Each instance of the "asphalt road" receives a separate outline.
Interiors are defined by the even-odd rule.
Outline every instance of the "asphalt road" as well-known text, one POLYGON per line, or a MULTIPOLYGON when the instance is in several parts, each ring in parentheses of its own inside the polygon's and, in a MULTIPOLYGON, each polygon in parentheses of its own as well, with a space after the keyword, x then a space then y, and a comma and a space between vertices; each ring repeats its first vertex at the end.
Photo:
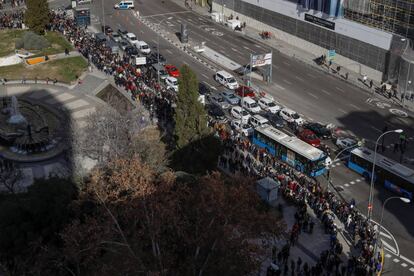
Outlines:
MULTIPOLYGON (((412 117, 400 118, 389 112, 388 108, 380 108, 373 104, 365 103, 370 94, 363 90, 286 56, 273 49, 273 82, 270 86, 261 85, 281 103, 299 112, 312 120, 339 125, 354 132, 357 136, 372 140, 376 139, 386 124, 389 129, 403 128, 408 136, 414 136, 413 123, 412 117)), ((250 53, 263 53, 268 51, 269 47, 241 36, 193 12, 185 10, 172 2, 159 0, 136 0, 135 4, 141 15, 155 23, 165 19, 161 27, 168 30, 172 33, 178 32, 181 23, 187 23, 190 31, 190 37, 193 41, 200 42, 205 41, 206 45, 240 64, 248 63, 250 53), (213 28, 224 35, 217 35, 205 28, 213 28)), ((414 210, 414 205, 395 201, 388 203, 384 216, 384 225, 391 235, 380 237, 397 251, 389 259, 387 270, 391 270, 394 275, 411 275, 414 271, 414 263, 409 262, 414 259, 414 225, 411 218, 414 210)), ((347 199, 355 199, 358 207, 362 212, 366 212, 369 185, 357 174, 350 171, 343 164, 332 169, 331 173, 334 185, 340 187, 342 195, 347 199)), ((121 27, 135 33, 138 37, 153 46, 157 46, 157 34, 138 21, 133 15, 131 11, 116 11, 112 8, 115 1, 105 1, 105 23, 116 29, 121 27)), ((215 73, 165 40, 160 38, 160 52, 167 58, 168 62, 176 65, 189 64, 198 74, 199 80, 222 90, 211 77, 215 73)), ((379 221, 381 203, 392 194, 380 187, 375 187, 374 218, 379 221)), ((95 1, 91 8, 98 22, 102 16, 102 9, 99 1, 95 1)), ((70 1, 54 0, 50 6, 59 6, 70 1)), ((396 137, 389 137, 385 143, 395 142, 396 137)))

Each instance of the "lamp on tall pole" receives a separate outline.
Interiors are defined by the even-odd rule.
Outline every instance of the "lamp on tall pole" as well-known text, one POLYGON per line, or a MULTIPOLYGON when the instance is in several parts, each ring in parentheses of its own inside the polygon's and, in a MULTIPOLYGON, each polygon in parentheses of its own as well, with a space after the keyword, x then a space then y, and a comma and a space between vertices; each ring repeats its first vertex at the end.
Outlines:
POLYGON ((377 153, 378 143, 383 136, 390 133, 401 133, 404 131, 401 129, 395 129, 397 130, 393 130, 387 131, 381 134, 376 141, 375 145, 373 162, 371 175, 370 186, 368 204, 368 206, 367 217, 369 221, 371 218, 373 206, 372 207, 373 197, 373 190, 375 173, 375 169, 376 157, 377 153))
POLYGON ((378 225, 378 232, 376 241, 375 245, 374 252, 376 251, 378 242, 380 238, 381 231, 383 218, 384 212, 385 207, 388 201, 394 199, 399 199, 405 203, 409 203, 411 202, 410 199, 403 197, 393 196, 388 198, 384 201, 381 213, 380 221, 378 225))
MULTIPOLYGON (((161 23, 165 20, 171 20, 172 18, 173 17, 170 17, 162 19, 158 24, 157 22, 157 30, 158 28, 157 37, 157 63, 159 67, 159 50, 160 46, 159 48, 160 38, 160 30, 159 30, 161 23)), ((160 82, 159 71, 157 68, 157 80, 158 86, 160 82)))
POLYGON ((101 0, 102 12, 102 28, 105 35, 106 35, 105 20, 104 4, 104 2, 105 1, 101 0))

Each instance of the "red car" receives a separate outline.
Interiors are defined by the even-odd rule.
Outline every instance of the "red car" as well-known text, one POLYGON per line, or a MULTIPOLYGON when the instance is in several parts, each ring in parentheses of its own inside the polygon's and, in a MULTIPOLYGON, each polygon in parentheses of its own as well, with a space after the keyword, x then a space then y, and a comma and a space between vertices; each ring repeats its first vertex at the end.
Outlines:
POLYGON ((165 65, 165 69, 170 76, 173 77, 177 78, 180 77, 180 73, 176 66, 170 64, 166 64, 168 65, 165 65))
POLYGON ((320 139, 316 136, 314 132, 308 129, 303 129, 305 130, 300 131, 298 135, 298 138, 315 147, 319 147, 320 145, 320 139))
POLYGON ((239 88, 235 89, 235 94, 236 94, 241 97, 255 97, 255 93, 253 89, 252 88, 247 86, 241 85, 239 88))

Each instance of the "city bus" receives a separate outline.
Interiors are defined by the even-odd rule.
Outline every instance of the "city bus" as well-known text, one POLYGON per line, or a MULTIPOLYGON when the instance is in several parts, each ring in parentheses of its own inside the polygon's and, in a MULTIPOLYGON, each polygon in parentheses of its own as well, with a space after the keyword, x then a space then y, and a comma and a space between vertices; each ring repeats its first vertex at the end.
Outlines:
POLYGON ((269 125, 265 125, 256 128, 254 131, 252 140, 253 144, 265 149, 272 155, 291 166, 297 170, 309 176, 315 177, 324 174, 326 170, 325 160, 327 156, 324 152, 310 145, 294 136, 291 136, 269 125))
MULTIPOLYGON (((377 153, 376 158, 375 165, 374 182, 383 185, 387 189, 399 195, 413 200, 414 184, 414 170, 404 166, 377 153)), ((374 155, 373 151, 364 147, 359 147, 352 150, 348 159, 347 166, 354 171, 362 175, 369 183, 371 177, 374 155)))

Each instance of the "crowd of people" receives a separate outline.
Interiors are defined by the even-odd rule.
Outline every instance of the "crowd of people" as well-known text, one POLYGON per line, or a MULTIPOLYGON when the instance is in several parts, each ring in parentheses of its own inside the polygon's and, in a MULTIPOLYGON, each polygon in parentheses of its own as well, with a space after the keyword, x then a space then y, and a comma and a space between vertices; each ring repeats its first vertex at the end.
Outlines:
MULTIPOLYGON (((233 173, 239 172, 250 176, 259 177, 269 176, 281 182, 280 190, 285 199, 297 205, 298 211, 295 217, 296 221, 286 245, 277 256, 276 260, 281 268, 273 273, 286 275, 289 271, 288 260, 289 248, 295 245, 299 235, 304 231, 312 234, 315 221, 311 220, 307 214, 308 208, 312 209, 325 226, 326 231, 331 237, 331 248, 322 253, 317 263, 313 265, 291 260, 290 271, 291 275, 333 275, 372 275, 377 268, 381 260, 374 254, 375 232, 370 225, 355 209, 353 204, 349 204, 323 189, 317 181, 295 170, 281 162, 264 150, 257 147, 239 135, 227 133, 225 129, 220 129, 220 136, 223 141, 224 153, 219 159, 219 166, 233 173), (353 238, 355 250, 359 254, 354 254, 347 264, 341 264, 340 256, 342 249, 337 237, 339 229, 334 222, 335 215, 344 225, 353 238)), ((134 65, 132 58, 127 54, 113 53, 110 48, 95 40, 93 34, 87 32, 85 28, 77 26, 73 19, 68 18, 64 11, 52 13, 51 23, 47 26, 48 30, 61 32, 89 62, 109 76, 113 77, 116 85, 128 91, 133 99, 139 98, 153 117, 155 113, 165 121, 169 121, 173 113, 172 107, 175 99, 175 94, 159 85, 155 73, 147 67, 134 65)), ((22 15, 10 15, 0 17, 0 23, 9 28, 17 28, 18 25, 7 23, 14 18, 22 18, 22 15)))
POLYGON ((89 63, 94 65, 97 69, 103 72, 108 76, 112 76, 116 85, 126 90, 134 100, 138 98, 150 112, 151 116, 159 115, 166 121, 171 117, 172 113, 171 107, 175 100, 175 94, 158 83, 156 76, 156 72, 145 65, 141 66, 134 65, 133 57, 127 53, 121 54, 112 52, 111 48, 96 40, 93 34, 88 32, 84 27, 79 27, 73 19, 67 17, 65 11, 53 12, 51 22, 47 27, 48 30, 61 32, 88 61, 89 63))
POLYGON ((1 12, 0 10, 0 29, 18 28, 18 29, 22 28, 23 20, 23 15, 24 15, 23 11, 19 10, 20 11, 6 12, 1 12))
POLYGON ((278 269, 269 269, 269 275, 288 275, 290 270, 290 275, 372 275, 381 269, 381 256, 375 254, 374 250, 376 239, 376 232, 368 221, 354 208, 355 201, 348 203, 324 189, 318 181, 303 174, 283 163, 263 149, 258 147, 239 135, 231 135, 224 129, 220 129, 218 135, 223 139, 224 149, 223 155, 219 157, 219 166, 231 173, 239 173, 254 177, 260 178, 268 176, 281 182, 279 190, 286 200, 296 205, 298 210, 295 215, 295 222, 287 238, 287 244, 280 252, 274 262, 278 264, 278 269), (311 209, 324 226, 325 232, 330 238, 330 248, 321 253, 319 260, 312 266, 308 264, 301 266, 297 264, 293 265, 293 259, 289 270, 288 260, 282 257, 288 255, 290 247, 295 245, 300 234, 304 232, 312 234, 315 222, 310 217, 307 212, 311 209), (352 256, 345 264, 340 257, 343 251, 342 245, 338 239, 339 231, 346 231, 353 241, 352 256), (344 225, 343 229, 336 224, 338 220, 344 225))

